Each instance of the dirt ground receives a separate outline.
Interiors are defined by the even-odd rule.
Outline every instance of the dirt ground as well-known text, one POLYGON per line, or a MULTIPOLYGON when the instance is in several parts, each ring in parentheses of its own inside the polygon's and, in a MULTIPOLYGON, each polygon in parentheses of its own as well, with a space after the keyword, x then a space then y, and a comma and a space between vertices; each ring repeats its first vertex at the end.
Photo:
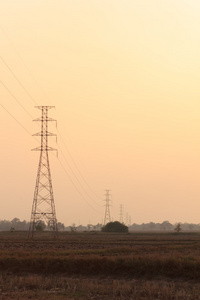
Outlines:
POLYGON ((103 300, 169 300, 193 300, 200 299, 200 233, 184 233, 178 234, 165 232, 161 233, 148 233, 110 234, 94 232, 74 233, 60 233, 58 238, 54 238, 50 233, 44 232, 35 235, 33 239, 27 239, 27 232, 0 232, 0 300, 18 299, 23 300, 30 299, 41 300, 45 299, 54 300, 86 300, 90 299, 103 300), (129 273, 131 269, 127 264, 137 258, 137 271, 129 273), (74 266, 78 258, 80 262, 86 262, 86 266, 82 275, 83 266, 80 265, 80 269, 74 266), (54 262, 67 264, 65 269, 59 268, 55 269, 54 262), (106 266, 106 262, 115 264, 116 274, 106 266), (176 277, 169 269, 177 267, 181 269, 176 277), (102 261, 107 272, 99 271, 102 266, 97 264, 102 261), (90 274, 91 264, 92 262, 97 271, 90 274), (35 266, 38 262, 42 266, 35 272, 35 266), (66 272, 70 267, 71 273, 66 272), (44 272, 44 267, 49 272, 44 272), (163 268, 167 268, 167 274, 163 268))

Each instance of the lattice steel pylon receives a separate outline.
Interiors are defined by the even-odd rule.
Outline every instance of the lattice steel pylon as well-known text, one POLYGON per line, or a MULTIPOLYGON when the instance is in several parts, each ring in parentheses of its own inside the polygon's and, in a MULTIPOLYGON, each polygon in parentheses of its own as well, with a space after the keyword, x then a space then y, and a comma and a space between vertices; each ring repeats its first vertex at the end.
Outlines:
POLYGON ((104 201, 106 202, 105 207, 105 213, 104 222, 104 226, 109 222, 111 222, 110 209, 110 201, 111 203, 110 196, 110 190, 106 190, 106 195, 105 193, 106 199, 104 201))
POLYGON ((124 205, 120 204, 120 223, 124 223, 123 220, 123 206, 124 205))
POLYGON ((47 229, 53 231, 55 236, 57 233, 57 223, 55 207, 53 192, 51 174, 50 169, 48 152, 57 150, 48 146, 48 137, 57 135, 49 132, 48 131, 48 122, 57 120, 48 117, 48 110, 54 108, 54 106, 35 106, 42 111, 42 117, 34 120, 41 122, 41 132, 35 134, 32 136, 41 136, 41 146, 31 150, 40 151, 40 156, 35 188, 31 215, 29 231, 29 237, 33 237, 35 229, 37 229, 38 223, 41 227, 41 220, 45 223, 47 229))

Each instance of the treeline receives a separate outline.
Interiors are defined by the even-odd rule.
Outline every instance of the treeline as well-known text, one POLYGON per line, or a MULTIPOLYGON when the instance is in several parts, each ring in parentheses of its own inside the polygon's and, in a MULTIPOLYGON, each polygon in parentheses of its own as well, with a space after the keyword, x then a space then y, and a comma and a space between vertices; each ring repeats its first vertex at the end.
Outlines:
POLYGON ((180 222, 175 224, 171 224, 169 221, 165 221, 161 223, 148 222, 150 223, 143 223, 139 225, 134 223, 130 226, 129 227, 129 231, 174 231, 175 227, 176 229, 177 224, 180 224, 180 229, 183 231, 200 231, 200 224, 186 223, 182 223, 180 222))
MULTIPOLYGON (((26 220, 21 221, 17 218, 14 218, 14 219, 10 221, 6 220, 0 220, 0 231, 8 231, 23 230, 27 231, 29 229, 30 223, 31 222, 24 221, 26 220)), ((58 230, 65 230, 65 227, 63 223, 57 222, 58 230)), ((44 231, 45 229, 45 224, 44 226, 44 231)))
MULTIPOLYGON (((200 231, 200 224, 186 223, 176 222, 178 223, 173 224, 168 221, 165 221, 161 223, 156 223, 152 222, 139 224, 133 223, 132 225, 124 224, 128 227, 129 231, 129 232, 134 231, 177 231, 177 224, 179 229, 178 231, 200 231)), ((81 225, 77 226, 74 224, 65 228, 66 231, 78 232, 85 231, 101 231, 103 225, 98 223, 97 225, 87 224, 89 225, 85 226, 81 225)))
POLYGON ((28 230, 29 226, 30 223, 25 221, 26 220, 22 221, 21 221, 17 218, 15 218, 11 221, 5 220, 0 220, 0 230, 3 231, 7 231, 12 229, 13 228, 15 230, 28 230))
MULTIPOLYGON (((161 223, 156 223, 152 222, 139 224, 134 223, 131 225, 124 224, 128 226, 129 232, 132 231, 174 231, 177 225, 178 224, 179 224, 181 231, 200 231, 200 224, 187 223, 183 223, 179 222, 180 223, 173 224, 168 221, 165 221, 161 223)), ((5 231, 24 230, 28 230, 29 228, 30 222, 24 221, 26 220, 21 221, 20 219, 16 218, 14 218, 14 219, 10 221, 6 220, 0 220, 0 231, 5 231)), ((59 231, 69 231, 73 232, 90 231, 101 231, 103 225, 99 223, 95 225, 89 224, 86 226, 81 225, 77 226, 74 223, 70 226, 65 227, 64 223, 58 222, 57 225, 59 231)), ((43 230, 47 229, 45 225, 46 224, 42 224, 43 230)))

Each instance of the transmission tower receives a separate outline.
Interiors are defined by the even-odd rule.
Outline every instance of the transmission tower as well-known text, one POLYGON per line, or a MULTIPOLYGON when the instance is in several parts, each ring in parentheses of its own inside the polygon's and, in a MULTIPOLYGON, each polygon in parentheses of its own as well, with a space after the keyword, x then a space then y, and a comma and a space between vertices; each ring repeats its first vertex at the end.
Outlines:
POLYGON ((126 215, 126 226, 129 226, 129 217, 127 212, 126 215))
POLYGON ((105 193, 106 199, 104 201, 106 202, 105 206, 105 210, 104 225, 105 225, 109 222, 111 222, 110 209, 110 202, 111 202, 110 198, 111 194, 110 196, 110 190, 106 190, 106 195, 105 193))
POLYGON ((40 156, 35 188, 33 201, 29 231, 29 237, 33 237, 35 229, 41 223, 39 222, 44 222, 48 229, 53 231, 56 236, 57 232, 57 222, 55 208, 51 176, 48 152, 57 150, 48 146, 48 136, 56 136, 55 134, 48 132, 48 122, 53 121, 57 121, 48 117, 48 111, 55 106, 35 106, 42 111, 42 117, 37 119, 33 120, 41 122, 41 132, 34 134, 34 136, 41 136, 41 146, 31 150, 40 151, 40 156))
POLYGON ((123 223, 123 205, 121 203, 120 208, 120 223, 123 223))

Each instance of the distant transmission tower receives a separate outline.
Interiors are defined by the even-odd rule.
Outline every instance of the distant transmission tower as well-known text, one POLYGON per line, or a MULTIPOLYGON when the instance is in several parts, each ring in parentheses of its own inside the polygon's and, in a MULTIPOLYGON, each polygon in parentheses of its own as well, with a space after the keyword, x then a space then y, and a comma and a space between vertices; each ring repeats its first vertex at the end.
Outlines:
POLYGON ((57 232, 57 222, 55 208, 50 168, 49 161, 48 151, 52 151, 57 150, 48 146, 48 136, 56 136, 55 134, 48 132, 48 121, 56 121, 48 117, 48 110, 54 108, 54 106, 35 106, 42 111, 42 117, 34 120, 35 121, 41 121, 41 132, 34 134, 34 136, 41 136, 41 146, 32 150, 40 151, 40 156, 38 169, 33 202, 31 216, 29 231, 29 237, 33 237, 34 231, 38 228, 35 226, 41 226, 41 221, 43 221, 49 230, 53 231, 56 236, 57 232))
POLYGON ((121 203, 120 208, 120 223, 123 223, 123 205, 121 203))
POLYGON ((127 212, 126 215, 126 226, 129 226, 129 217, 127 212))
POLYGON ((106 190, 106 195, 105 193, 106 199, 104 201, 106 202, 105 206, 105 210, 104 225, 105 225, 109 222, 111 222, 110 209, 110 201, 111 203, 110 196, 110 190, 106 190))

